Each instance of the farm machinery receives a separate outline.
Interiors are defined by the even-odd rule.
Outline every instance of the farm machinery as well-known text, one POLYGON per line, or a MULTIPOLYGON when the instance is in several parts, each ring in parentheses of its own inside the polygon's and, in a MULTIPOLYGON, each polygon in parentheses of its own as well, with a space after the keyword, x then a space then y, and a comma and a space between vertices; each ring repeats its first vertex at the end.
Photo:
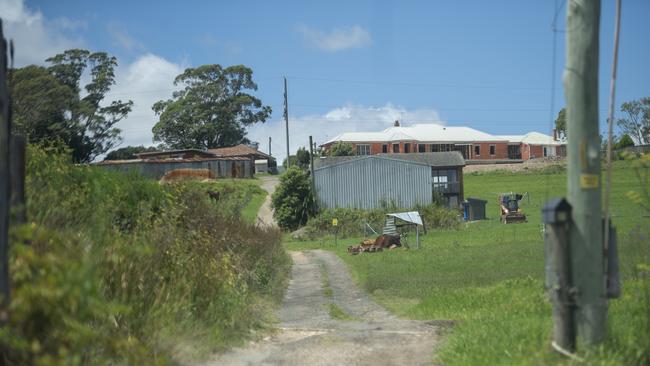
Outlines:
POLYGON ((506 224, 513 223, 521 223, 527 221, 526 216, 519 206, 519 202, 523 199, 526 194, 522 194, 510 192, 511 193, 504 193, 499 195, 499 202, 501 213, 501 221, 506 224))

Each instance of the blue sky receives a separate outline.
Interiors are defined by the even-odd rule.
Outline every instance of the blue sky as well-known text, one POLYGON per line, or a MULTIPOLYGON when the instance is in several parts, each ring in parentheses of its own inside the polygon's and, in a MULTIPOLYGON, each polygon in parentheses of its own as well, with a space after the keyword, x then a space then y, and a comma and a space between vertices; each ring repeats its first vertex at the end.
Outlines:
MULTIPOLYGON (((530 131, 551 132, 552 34, 551 27, 556 1, 336 1, 309 2, 241 1, 218 2, 196 1, 171 2, 123 1, 40 1, 0 0, 0 16, 4 18, 8 35, 16 40, 17 64, 41 63, 44 58, 71 46, 106 51, 117 56, 120 64, 112 98, 133 99, 137 105, 130 117, 119 125, 124 131, 124 144, 151 144, 151 128, 156 120, 150 109, 152 102, 171 96, 173 77, 184 68, 216 62, 223 65, 244 64, 252 68, 259 87, 257 95, 275 110, 268 123, 251 128, 248 134, 266 150, 269 135, 273 137, 273 154, 284 157, 284 135, 282 119, 282 75, 286 75, 289 83, 291 150, 306 144, 308 134, 321 143, 344 131, 384 129, 396 118, 406 124, 436 122, 473 127, 494 134, 518 134, 530 131)), ((649 1, 645 0, 624 0, 623 5, 617 103, 650 95, 649 1)), ((614 1, 602 1, 600 78, 601 129, 604 129, 612 52, 614 1)), ((564 62, 564 32, 557 33, 554 114, 564 105, 561 78, 564 62)), ((558 17, 558 28, 564 29, 565 14, 563 5, 558 17)))

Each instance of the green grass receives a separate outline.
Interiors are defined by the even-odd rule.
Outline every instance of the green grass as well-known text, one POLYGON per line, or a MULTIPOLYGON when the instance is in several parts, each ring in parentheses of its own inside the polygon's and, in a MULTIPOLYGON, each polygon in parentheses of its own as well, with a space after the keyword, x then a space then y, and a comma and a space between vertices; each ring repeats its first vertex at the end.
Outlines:
POLYGON ((334 303, 329 303, 328 306, 328 311, 331 318, 333 319, 345 321, 352 321, 357 320, 356 318, 347 313, 337 305, 334 303))
POLYGON ((267 196, 267 192, 263 190, 256 192, 251 196, 249 201, 243 209, 241 213, 242 219, 247 222, 254 223, 256 222, 259 210, 267 196))
MULTIPOLYGON (((374 254, 351 256, 345 252, 346 245, 357 244, 361 238, 341 240, 335 248, 330 238, 306 242, 288 242, 284 245, 290 249, 318 247, 336 252, 351 268, 356 281, 380 303, 397 314, 413 319, 449 319, 457 321, 437 355, 438 361, 449 365, 522 364, 556 364, 564 360, 550 351, 551 309, 543 290, 544 266, 541 207, 548 198, 565 195, 566 174, 560 169, 549 169, 545 171, 516 173, 498 172, 465 175, 465 196, 487 199, 488 220, 463 225, 459 230, 433 230, 422 236, 421 250, 394 250, 374 254), (498 219, 497 194, 508 191, 528 192, 530 199, 524 201, 522 207, 528 217, 528 223, 504 225, 498 219)), ((623 298, 609 302, 609 338, 604 346, 582 354, 592 364, 639 364, 647 362, 650 345, 650 285, 647 272, 643 274, 638 266, 650 263, 650 248, 648 244, 648 219, 640 209, 625 196, 626 192, 639 188, 629 163, 617 162, 614 169, 612 193, 612 216, 619 233, 619 246, 623 286, 623 298)))

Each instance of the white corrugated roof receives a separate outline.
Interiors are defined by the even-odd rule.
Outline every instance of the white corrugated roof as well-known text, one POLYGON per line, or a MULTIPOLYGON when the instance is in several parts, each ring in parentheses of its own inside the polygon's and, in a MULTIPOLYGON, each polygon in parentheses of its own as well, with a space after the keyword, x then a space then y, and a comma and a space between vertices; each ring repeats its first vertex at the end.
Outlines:
POLYGON ((390 127, 380 132, 346 132, 335 137, 326 142, 326 144, 338 141, 353 142, 365 142, 369 141, 384 142, 410 140, 425 142, 449 142, 447 143, 462 142, 491 141, 504 141, 502 138, 468 127, 445 126, 437 124, 416 124, 411 126, 390 127))
POLYGON ((564 142, 554 140, 552 136, 537 132, 532 131, 524 135, 516 135, 498 136, 501 138, 508 141, 512 142, 516 142, 529 144, 534 145, 560 145, 564 142))

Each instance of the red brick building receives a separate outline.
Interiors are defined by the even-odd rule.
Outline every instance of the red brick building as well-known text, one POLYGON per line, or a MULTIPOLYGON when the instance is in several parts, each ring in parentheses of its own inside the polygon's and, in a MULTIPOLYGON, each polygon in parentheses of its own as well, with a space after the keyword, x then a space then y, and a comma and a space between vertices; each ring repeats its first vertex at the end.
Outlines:
POLYGON ((550 136, 535 132, 519 136, 496 136, 468 127, 445 126, 437 124, 417 124, 410 126, 400 126, 397 121, 394 126, 380 132, 348 132, 341 134, 321 145, 325 151, 329 151, 333 144, 340 141, 352 144, 357 155, 371 155, 385 153, 413 153, 459 151, 465 160, 525 160, 548 156, 565 156, 564 143, 557 141, 550 136))

